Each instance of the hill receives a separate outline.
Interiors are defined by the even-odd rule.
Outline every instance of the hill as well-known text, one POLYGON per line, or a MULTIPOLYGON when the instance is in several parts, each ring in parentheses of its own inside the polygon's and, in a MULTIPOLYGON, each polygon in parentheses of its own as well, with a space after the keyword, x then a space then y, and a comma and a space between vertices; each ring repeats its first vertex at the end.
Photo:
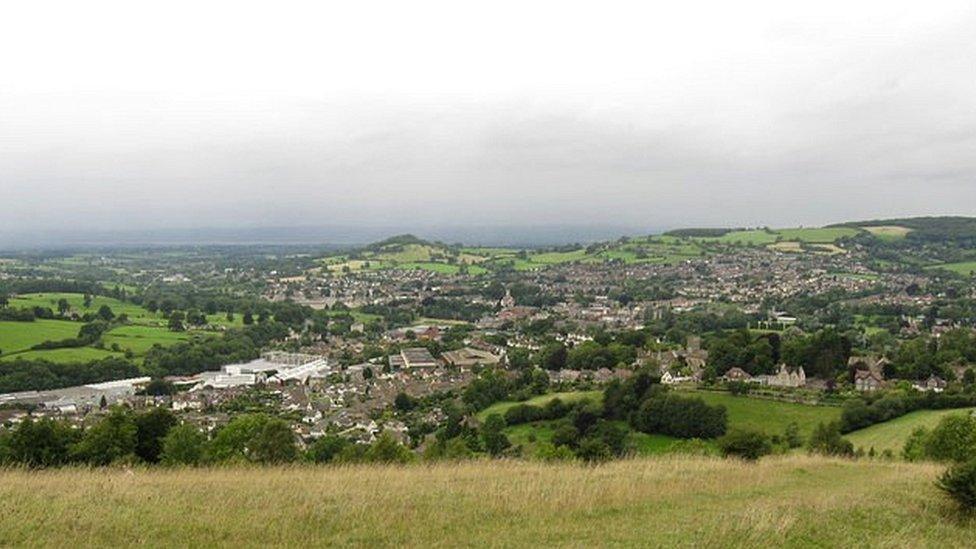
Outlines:
POLYGON ((326 545, 349 546, 793 546, 973 547, 976 543, 976 528, 951 518, 949 507, 932 483, 942 468, 935 465, 795 456, 765 459, 755 464, 708 458, 661 458, 625 460, 594 467, 574 463, 504 462, 468 462, 422 466, 377 466, 197 469, 191 470, 0 470, 0 538, 8 545, 55 546, 234 546, 241 547, 326 545))

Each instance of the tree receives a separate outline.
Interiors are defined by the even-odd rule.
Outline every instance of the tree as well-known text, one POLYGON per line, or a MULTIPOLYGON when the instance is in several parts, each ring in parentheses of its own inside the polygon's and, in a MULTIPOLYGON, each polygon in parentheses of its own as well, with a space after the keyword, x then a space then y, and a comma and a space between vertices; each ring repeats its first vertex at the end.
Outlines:
POLYGON ((939 423, 925 438, 924 446, 926 457, 940 461, 964 462, 976 456, 976 419, 968 415, 950 415, 941 419, 939 423))
POLYGON ((772 452, 772 445, 768 436, 761 432, 748 430, 741 430, 737 429, 730 432, 718 440, 718 446, 724 457, 728 457, 733 456, 753 461, 772 452))
POLYGON ((799 431, 799 427, 796 422, 792 422, 785 428, 784 439, 788 447, 792 449, 797 448, 803 445, 803 441, 799 431))
POLYGON ((69 312, 71 307, 67 299, 63 298, 60 298, 57 303, 58 313, 63 316, 69 312))
POLYGON ((170 316, 168 322, 168 327, 170 331, 182 331, 185 329, 183 321, 184 321, 184 314, 178 311, 174 311, 170 316))
POLYGON ((963 511, 970 512, 976 508, 976 460, 971 460, 964 463, 957 464, 947 470, 936 483, 937 487, 953 499, 963 511))
POLYGON ((210 445, 210 455, 216 461, 244 461, 249 460, 249 448, 251 443, 258 435, 266 424, 274 419, 266 414, 245 414, 235 418, 217 432, 210 445))
POLYGON ((267 464, 277 464, 295 461, 299 455, 295 440, 295 436, 290 427, 283 419, 272 419, 264 424, 248 444, 248 456, 251 461, 267 464))
POLYGON ((244 312, 242 321, 244 325, 248 326, 254 324, 254 320, 251 310, 250 312, 249 310, 244 312))
POLYGON ((483 445, 490 455, 497 456, 512 445, 503 431, 506 426, 506 421, 498 414, 491 414, 486 419, 482 429, 481 436, 483 445))
POLYGON ((596 438, 586 438, 580 445, 576 453, 579 458, 588 461, 593 462, 608 461, 612 456, 612 452, 608 445, 601 440, 596 438))
POLYGON ((160 460, 163 464, 172 466, 179 465, 198 465, 203 461, 206 451, 206 437, 195 427, 189 424, 181 424, 170 429, 162 442, 162 451, 160 455, 160 460))
POLYGON ((413 409, 415 405, 414 399, 412 399, 407 393, 400 391, 396 396, 394 401, 394 405, 397 410, 401 412, 407 412, 413 409))
POLYGON ((83 306, 87 309, 91 307, 92 303, 92 297, 90 294, 86 293, 83 296, 83 306))
POLYGON ((47 418, 35 421, 29 417, 15 427, 7 438, 7 458, 12 463, 21 464, 30 467, 46 467, 62 465, 68 463, 70 456, 70 448, 78 439, 78 432, 66 424, 47 418))
POLYGON ((841 437, 840 425, 837 421, 826 424, 821 421, 815 429, 808 442, 808 448, 811 453, 816 453, 833 456, 842 456, 849 457, 854 455, 854 448, 852 443, 848 439, 841 437))
POLYGON ((115 407, 103 418, 85 431, 82 438, 73 449, 73 454, 83 461, 93 465, 107 465, 119 460, 135 458, 137 439, 137 427, 131 413, 120 407, 115 407))
POLYGON ((338 458, 350 443, 347 439, 337 436, 331 435, 327 435, 319 438, 311 444, 306 452, 306 460, 316 463, 327 463, 332 462, 338 458))
POLYGON ((0 293, 0 309, 5 308, 7 308, 9 304, 9 297, 8 295, 4 293, 0 293))
POLYGON ((97 313, 98 317, 107 322, 111 321, 115 318, 115 314, 108 305, 102 305, 99 309, 97 313))
POLYGON ((568 353, 566 347, 560 343, 552 343, 545 346, 539 353, 540 359, 539 358, 540 367, 549 370, 560 370, 566 367, 568 353))
POLYGON ((388 432, 384 431, 369 447, 366 451, 364 455, 365 460, 370 462, 391 463, 407 463, 414 460, 414 456, 412 452, 400 443, 388 432))
POLYGON ((166 396, 175 394, 176 390, 175 386, 170 382, 163 379, 156 378, 151 380, 146 386, 144 391, 146 395, 155 396, 166 396))
POLYGON ((169 431, 178 423, 175 415, 167 409, 157 407, 134 418, 137 429, 135 454, 147 463, 158 463, 163 447, 163 441, 169 431))

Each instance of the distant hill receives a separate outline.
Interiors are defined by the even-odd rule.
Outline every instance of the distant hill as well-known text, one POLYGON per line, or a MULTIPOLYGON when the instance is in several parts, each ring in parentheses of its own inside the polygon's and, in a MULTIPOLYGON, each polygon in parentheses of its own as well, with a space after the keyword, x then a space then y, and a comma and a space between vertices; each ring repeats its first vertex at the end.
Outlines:
POLYGON ((898 218, 840 223, 830 227, 854 227, 861 228, 877 236, 888 236, 900 232, 903 237, 915 240, 932 241, 942 241, 949 240, 961 244, 976 244, 976 217, 950 216, 929 216, 925 217, 898 218))

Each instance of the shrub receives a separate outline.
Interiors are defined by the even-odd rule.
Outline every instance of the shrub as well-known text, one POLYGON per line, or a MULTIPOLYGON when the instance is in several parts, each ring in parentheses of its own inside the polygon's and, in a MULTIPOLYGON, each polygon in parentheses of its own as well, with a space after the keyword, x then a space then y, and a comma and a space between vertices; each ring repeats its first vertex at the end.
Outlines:
POLYGON ((926 457, 940 461, 947 461, 962 462, 971 459, 976 453, 976 419, 966 415, 951 415, 943 418, 937 426, 926 436, 924 445, 926 457))
POLYGON ((808 446, 809 451, 813 453, 819 453, 824 455, 849 457, 854 455, 854 448, 852 443, 848 440, 842 437, 840 431, 840 425, 836 422, 832 422, 828 424, 820 423, 814 431, 809 441, 808 446))
POLYGON ((724 457, 737 457, 749 460, 756 460, 772 452, 772 445, 768 436, 761 432, 745 430, 734 430, 718 440, 719 449, 724 457))
POLYGON ((914 430, 906 441, 902 451, 902 457, 908 461, 918 461, 926 458, 925 447, 925 442, 929 432, 923 427, 919 427, 914 430))
POLYGON ((935 485, 949 496, 966 512, 976 509, 976 460, 971 460, 964 463, 957 464, 948 469, 939 479, 935 485))

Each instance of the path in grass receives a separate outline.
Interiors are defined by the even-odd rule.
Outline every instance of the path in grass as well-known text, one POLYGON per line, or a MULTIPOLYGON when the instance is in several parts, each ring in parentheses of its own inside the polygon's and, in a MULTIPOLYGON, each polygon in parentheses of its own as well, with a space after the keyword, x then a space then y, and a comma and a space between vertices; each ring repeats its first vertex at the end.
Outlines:
POLYGON ((963 409, 935 410, 919 410, 883 423, 878 424, 844 435, 853 443, 856 448, 862 448, 866 451, 872 447, 878 452, 889 450, 898 455, 912 432, 919 427, 930 429, 937 425, 942 418, 954 414, 962 414, 972 412, 975 408, 965 408, 963 409))

